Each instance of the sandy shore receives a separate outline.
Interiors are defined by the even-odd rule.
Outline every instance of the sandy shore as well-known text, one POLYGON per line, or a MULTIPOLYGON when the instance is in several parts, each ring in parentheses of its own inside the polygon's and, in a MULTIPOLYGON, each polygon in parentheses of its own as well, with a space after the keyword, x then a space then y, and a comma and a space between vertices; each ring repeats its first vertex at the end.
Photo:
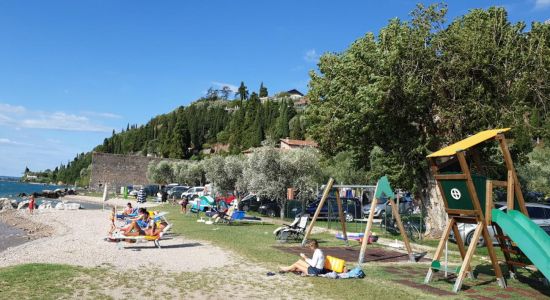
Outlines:
POLYGON ((18 227, 28 228, 30 234, 35 234, 35 239, 27 243, 0 252, 0 267, 26 263, 58 263, 92 267, 104 265, 109 265, 121 270, 132 269, 150 265, 165 271, 199 271, 206 268, 218 267, 232 264, 234 261, 231 255, 219 248, 209 244, 186 239, 180 236, 168 236, 162 243, 163 249, 157 249, 152 242, 132 244, 124 243, 115 243, 103 241, 109 229, 108 212, 99 210, 79 210, 75 211, 55 210, 41 210, 31 216, 25 211, 13 211, 1 214, 8 220, 8 225, 15 225, 14 220, 17 220, 18 227))

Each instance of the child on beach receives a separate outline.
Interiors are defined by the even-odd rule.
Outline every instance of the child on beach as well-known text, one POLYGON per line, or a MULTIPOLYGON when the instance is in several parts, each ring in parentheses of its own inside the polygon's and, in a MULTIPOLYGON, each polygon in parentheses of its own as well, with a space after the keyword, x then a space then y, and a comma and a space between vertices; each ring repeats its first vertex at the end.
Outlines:
POLYGON ((34 194, 31 194, 29 198, 29 206, 28 206, 30 214, 34 214, 33 213, 35 206, 35 198, 34 194))
POLYGON ((111 213, 110 215, 111 227, 109 231, 109 235, 111 235, 116 228, 115 222, 116 216, 116 212, 115 207, 112 207, 111 213))

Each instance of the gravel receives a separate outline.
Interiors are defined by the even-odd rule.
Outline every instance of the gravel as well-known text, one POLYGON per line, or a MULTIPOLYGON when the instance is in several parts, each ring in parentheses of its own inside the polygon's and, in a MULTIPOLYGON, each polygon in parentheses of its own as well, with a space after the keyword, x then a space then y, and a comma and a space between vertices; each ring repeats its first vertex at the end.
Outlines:
MULTIPOLYGON (((55 263, 75 265, 90 267, 109 265, 122 270, 139 268, 144 266, 157 268, 166 271, 200 271, 208 268, 228 266, 236 260, 229 253, 217 247, 207 243, 188 240, 181 236, 175 236, 167 235, 167 239, 161 241, 162 249, 155 248, 153 242, 139 243, 115 243, 105 241, 110 227, 108 218, 110 212, 99 210, 61 210, 35 210, 35 214, 31 216, 27 211, 13 211, 10 220, 19 220, 18 225, 24 224, 38 238, 27 243, 0 252, 0 267, 28 263, 55 263)), ((8 220, 7 224, 12 225, 8 220)))

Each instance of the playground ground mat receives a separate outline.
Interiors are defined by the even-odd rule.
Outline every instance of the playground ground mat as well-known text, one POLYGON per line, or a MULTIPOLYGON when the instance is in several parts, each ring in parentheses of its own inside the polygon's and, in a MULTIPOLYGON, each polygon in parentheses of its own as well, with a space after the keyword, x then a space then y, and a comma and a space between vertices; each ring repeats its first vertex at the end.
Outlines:
MULTIPOLYGON (((405 262, 409 260, 408 254, 393 250, 379 247, 372 247, 367 249, 364 262, 379 262, 383 263, 396 262, 405 262)), ((350 262, 356 262, 358 259, 360 250, 359 247, 322 247, 323 252, 327 255, 333 256, 350 262)), ((298 255, 301 253, 311 256, 312 252, 309 248, 298 246, 291 246, 287 247, 283 246, 273 246, 278 250, 298 255)), ((422 259, 421 261, 430 262, 426 259, 422 259)))

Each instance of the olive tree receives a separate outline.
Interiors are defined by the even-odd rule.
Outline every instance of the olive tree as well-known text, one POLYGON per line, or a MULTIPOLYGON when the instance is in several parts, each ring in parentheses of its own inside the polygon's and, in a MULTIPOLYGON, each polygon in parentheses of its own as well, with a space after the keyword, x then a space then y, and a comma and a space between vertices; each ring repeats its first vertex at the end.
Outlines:
POLYGON ((319 176, 320 172, 319 163, 319 157, 317 151, 312 149, 283 152, 280 149, 269 146, 264 146, 255 150, 244 165, 242 181, 246 186, 249 191, 276 201, 279 207, 281 218, 284 218, 287 198, 287 188, 293 187, 299 190, 300 199, 304 201, 312 196, 315 192, 316 180, 319 176))

